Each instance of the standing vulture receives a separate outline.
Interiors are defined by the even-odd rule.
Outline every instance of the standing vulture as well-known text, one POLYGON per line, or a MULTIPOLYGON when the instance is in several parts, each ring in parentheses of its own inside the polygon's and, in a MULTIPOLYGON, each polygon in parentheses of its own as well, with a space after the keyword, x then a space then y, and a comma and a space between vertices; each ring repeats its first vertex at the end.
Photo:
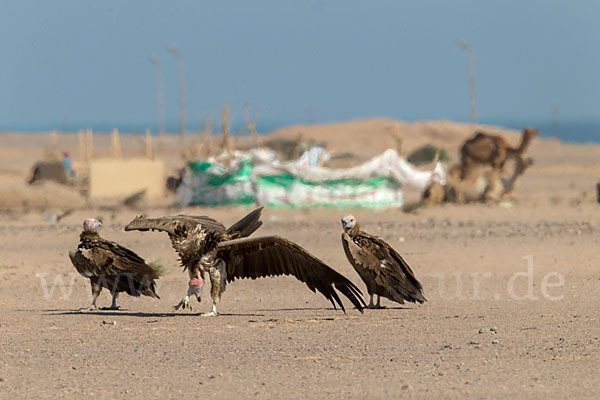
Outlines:
POLYGON ((83 230, 80 235, 80 242, 76 251, 70 251, 69 256, 73 265, 82 276, 90 279, 93 298, 92 304, 87 310, 97 309, 96 301, 103 287, 107 289, 112 293, 112 304, 109 309, 114 310, 119 309, 116 303, 117 297, 120 292, 125 292, 132 296, 144 295, 159 299, 155 289, 155 279, 159 279, 159 273, 154 269, 143 259, 132 251, 116 243, 103 239, 96 230, 103 224, 100 220, 90 218, 83 221, 83 230))
POLYGON ((168 232, 173 247, 179 255, 182 266, 188 270, 190 279, 188 293, 174 309, 190 307, 189 300, 190 295, 194 294, 199 302, 204 276, 208 273, 211 283, 212 311, 203 315, 212 316, 218 315, 216 307, 228 283, 237 279, 287 275, 292 275, 307 285, 313 292, 318 291, 326 297, 336 309, 336 303, 345 312, 344 307, 335 289, 345 295, 361 313, 364 305, 360 290, 351 282, 295 243, 277 236, 247 238, 262 224, 259 220, 262 208, 258 208, 228 229, 212 218, 203 216, 172 216, 150 219, 139 215, 125 227, 125 231, 136 230, 155 230, 168 232))
POLYGON ((422 286, 407 263, 396 251, 380 238, 362 231, 352 215, 347 215, 341 220, 344 231, 342 235, 342 242, 347 257, 349 261, 365 283, 370 297, 368 308, 380 308, 380 296, 402 304, 406 301, 424 303, 426 299, 422 292, 422 286), (377 295, 377 304, 373 305, 373 295, 377 295))

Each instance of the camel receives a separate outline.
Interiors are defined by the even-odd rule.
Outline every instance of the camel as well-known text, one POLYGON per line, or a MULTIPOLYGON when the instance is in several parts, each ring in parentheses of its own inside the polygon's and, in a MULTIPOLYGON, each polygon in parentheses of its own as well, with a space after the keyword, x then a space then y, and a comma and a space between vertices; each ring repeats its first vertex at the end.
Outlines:
POLYGON ((479 132, 465 142, 461 148, 461 162, 450 167, 446 175, 446 184, 438 182, 431 182, 423 192, 422 201, 424 205, 436 205, 445 202, 452 202, 462 204, 475 201, 496 202, 504 198, 512 196, 517 179, 533 164, 533 159, 522 157, 528 149, 532 139, 539 134, 538 129, 527 127, 523 129, 521 141, 517 148, 510 147, 502 137, 479 132), (515 166, 511 176, 503 177, 505 162, 512 158, 515 162, 515 166))
POLYGON ((502 171, 507 160, 510 159, 516 159, 524 154, 527 150, 532 139, 539 134, 539 130, 529 127, 523 128, 521 142, 517 148, 510 147, 504 138, 498 135, 492 135, 481 131, 476 132, 475 136, 465 141, 460 150, 461 155, 462 177, 464 178, 467 171, 472 165, 488 165, 495 169, 502 171))
POLYGON ((509 198, 513 196, 517 179, 534 163, 532 158, 523 158, 519 156, 515 160, 515 166, 512 174, 507 177, 501 177, 497 170, 486 171, 485 176, 487 183, 482 197, 484 201, 499 201, 505 198, 509 198))
POLYGON ((446 184, 444 185, 439 182, 432 181, 425 190, 422 197, 424 204, 432 206, 440 204, 444 202, 452 202, 461 204, 478 201, 489 202, 497 202, 505 198, 512 196, 517 179, 533 164, 533 159, 518 157, 515 161, 515 167, 512 174, 509 177, 503 178, 498 169, 487 166, 473 166, 468 169, 466 176, 461 177, 463 168, 461 164, 456 164, 450 168, 447 174, 446 184))

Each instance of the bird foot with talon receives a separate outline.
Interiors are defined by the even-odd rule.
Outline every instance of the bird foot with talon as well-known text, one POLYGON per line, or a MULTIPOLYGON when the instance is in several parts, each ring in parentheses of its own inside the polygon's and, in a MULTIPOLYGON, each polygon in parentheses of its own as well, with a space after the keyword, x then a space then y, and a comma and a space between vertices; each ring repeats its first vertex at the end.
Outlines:
POLYGON ((365 308, 370 309, 383 309, 387 308, 385 306, 377 305, 369 305, 365 308))
POLYGON ((179 310, 180 308, 184 309, 188 308, 191 312, 192 308, 192 307, 189 301, 189 296, 185 296, 178 304, 173 307, 175 311, 179 310))
POLYGON ((200 314, 203 317, 213 317, 218 315, 219 314, 215 311, 210 311, 212 312, 208 312, 200 314))

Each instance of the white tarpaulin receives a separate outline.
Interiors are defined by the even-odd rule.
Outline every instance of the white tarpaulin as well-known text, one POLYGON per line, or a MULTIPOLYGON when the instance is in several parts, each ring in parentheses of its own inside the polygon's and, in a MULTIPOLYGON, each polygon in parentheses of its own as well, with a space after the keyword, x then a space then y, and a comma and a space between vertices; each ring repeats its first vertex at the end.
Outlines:
POLYGON ((249 152, 236 152, 230 155, 223 155, 204 161, 197 161, 188 163, 189 173, 178 191, 182 205, 260 204, 270 206, 306 207, 323 206, 354 207, 386 207, 403 205, 402 187, 407 185, 423 190, 431 180, 444 182, 446 176, 440 162, 433 171, 425 172, 419 170, 390 149, 358 166, 346 169, 336 169, 307 165, 302 156, 298 161, 281 163, 272 151, 255 149, 249 152), (231 160, 229 166, 225 167, 223 162, 227 159, 231 160))

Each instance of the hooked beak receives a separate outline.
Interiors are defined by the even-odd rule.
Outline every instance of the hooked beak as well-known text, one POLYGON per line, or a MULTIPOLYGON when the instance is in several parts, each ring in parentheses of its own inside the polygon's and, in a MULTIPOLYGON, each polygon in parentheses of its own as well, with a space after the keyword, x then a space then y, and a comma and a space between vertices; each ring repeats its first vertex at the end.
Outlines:
POLYGON ((352 228, 352 225, 351 220, 345 219, 347 218, 342 218, 341 221, 342 225, 344 230, 348 230, 352 228))

